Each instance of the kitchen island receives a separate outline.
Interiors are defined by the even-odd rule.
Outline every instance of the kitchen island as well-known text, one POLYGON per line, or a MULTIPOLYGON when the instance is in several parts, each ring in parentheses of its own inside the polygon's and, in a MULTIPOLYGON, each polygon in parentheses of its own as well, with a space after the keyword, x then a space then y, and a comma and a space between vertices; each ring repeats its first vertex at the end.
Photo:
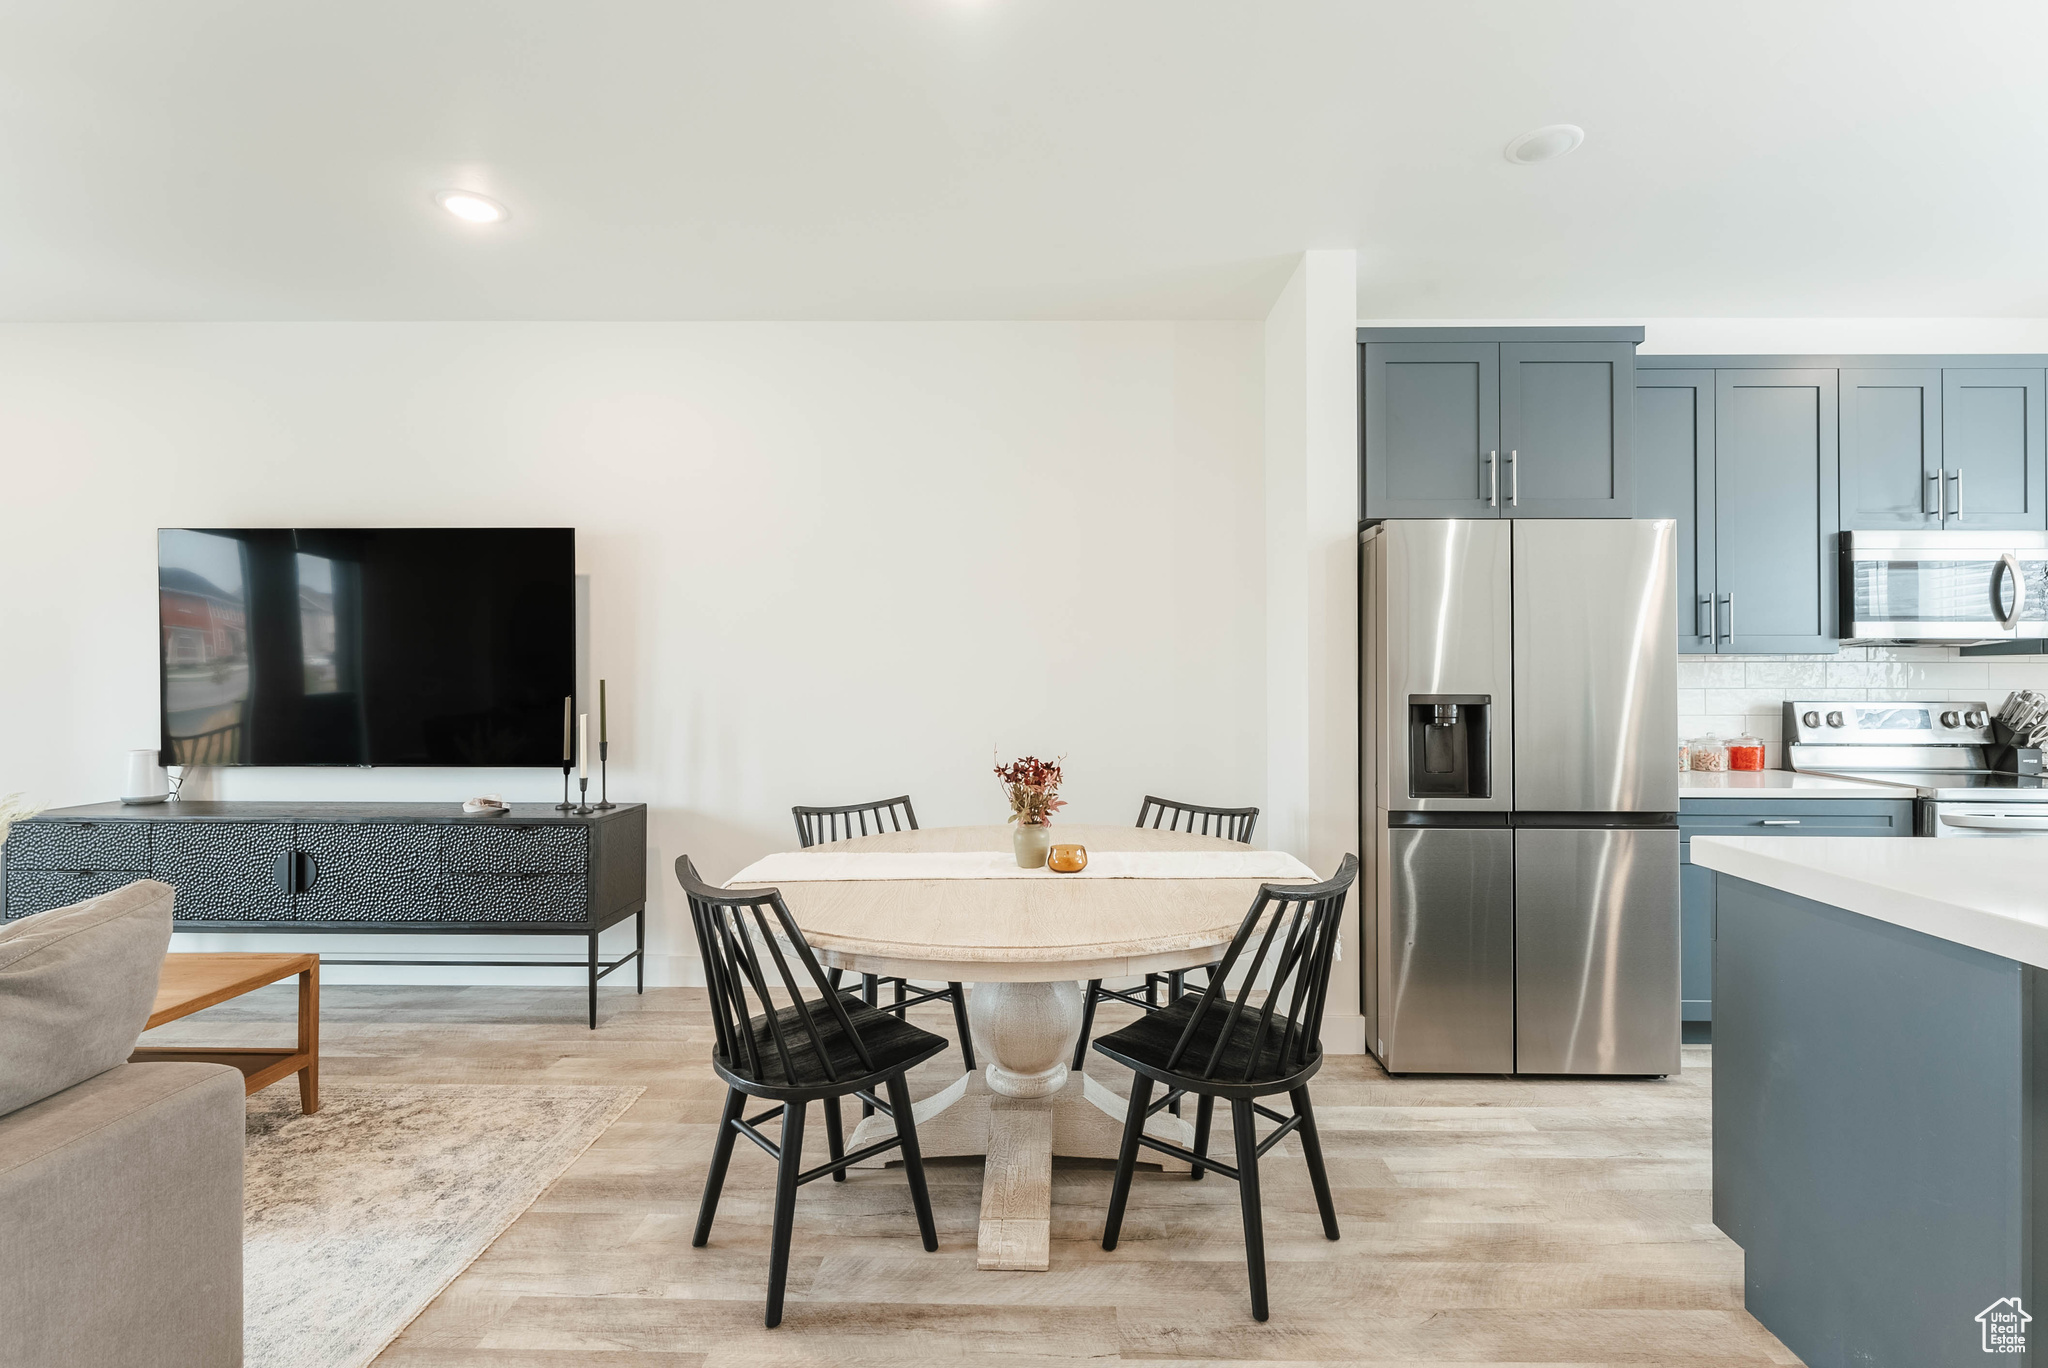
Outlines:
POLYGON ((2009 1342, 2048 1301, 2048 838, 1961 841, 1699 836, 1692 842, 1694 863, 1715 872, 1714 1222, 1744 1249, 1746 1307, 1812 1368, 1851 1364, 1911 1368, 1983 1362, 1985 1351, 2015 1353, 2009 1342))

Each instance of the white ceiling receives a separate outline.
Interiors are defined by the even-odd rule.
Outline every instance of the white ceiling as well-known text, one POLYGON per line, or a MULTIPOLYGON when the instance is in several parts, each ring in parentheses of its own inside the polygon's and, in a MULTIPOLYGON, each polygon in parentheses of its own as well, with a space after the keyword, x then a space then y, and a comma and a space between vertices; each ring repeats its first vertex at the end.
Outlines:
POLYGON ((1711 5, 1622 0, 696 0, 176 0, 12 0, 0 9, 0 317, 15 319, 1257 318, 1303 247, 1358 247, 1363 316, 1448 318, 2047 314, 2048 6, 2035 1, 1727 0, 1711 5), (1562 120, 1588 129, 1583 149, 1546 167, 1512 167, 1500 150, 1517 133, 1562 120), (451 185, 485 191, 512 207, 510 223, 478 231, 440 212, 430 196, 451 185))

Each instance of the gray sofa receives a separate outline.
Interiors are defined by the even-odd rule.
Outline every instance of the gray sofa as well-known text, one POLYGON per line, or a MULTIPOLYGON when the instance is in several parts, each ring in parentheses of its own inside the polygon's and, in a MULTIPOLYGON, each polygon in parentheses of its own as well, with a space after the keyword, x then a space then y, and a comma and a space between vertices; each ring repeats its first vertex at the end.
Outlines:
POLYGON ((87 902, 0 925, 0 1364, 7 1368, 231 1368, 242 1363, 242 1176, 245 1104, 240 1071, 207 1063, 125 1063, 146 1020, 171 926, 172 889, 146 879, 87 902))

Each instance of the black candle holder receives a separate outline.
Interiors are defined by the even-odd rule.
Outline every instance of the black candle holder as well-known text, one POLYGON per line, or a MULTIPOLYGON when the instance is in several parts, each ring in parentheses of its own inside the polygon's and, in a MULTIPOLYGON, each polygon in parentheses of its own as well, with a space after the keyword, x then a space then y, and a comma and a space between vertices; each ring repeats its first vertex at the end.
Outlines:
POLYGON ((569 787, 572 768, 571 764, 565 762, 562 767, 564 797, 562 802, 554 805, 555 810, 564 812, 573 811, 575 806, 569 801, 569 787))
POLYGON ((600 801, 594 806, 598 810, 613 810, 617 806, 608 802, 608 741, 601 740, 599 748, 600 756, 600 801))
POLYGON ((580 804, 572 809, 576 815, 590 815, 594 810, 588 803, 587 795, 588 785, 588 780, 585 776, 579 778, 580 804))

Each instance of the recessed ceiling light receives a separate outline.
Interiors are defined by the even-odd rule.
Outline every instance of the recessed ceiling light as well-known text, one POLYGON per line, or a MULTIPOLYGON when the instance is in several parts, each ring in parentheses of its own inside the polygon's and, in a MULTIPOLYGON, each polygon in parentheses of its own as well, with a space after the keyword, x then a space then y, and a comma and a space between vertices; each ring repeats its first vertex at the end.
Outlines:
POLYGON ((1557 124, 1540 128, 1524 134, 1510 142, 1504 150, 1504 157, 1513 164, 1528 165, 1550 161, 1570 153, 1581 145, 1585 137, 1584 129, 1570 124, 1557 124))
POLYGON ((435 195, 436 202, 448 212, 469 223, 484 225, 499 223, 510 217, 507 209, 495 200, 474 192, 454 190, 444 190, 435 195))

